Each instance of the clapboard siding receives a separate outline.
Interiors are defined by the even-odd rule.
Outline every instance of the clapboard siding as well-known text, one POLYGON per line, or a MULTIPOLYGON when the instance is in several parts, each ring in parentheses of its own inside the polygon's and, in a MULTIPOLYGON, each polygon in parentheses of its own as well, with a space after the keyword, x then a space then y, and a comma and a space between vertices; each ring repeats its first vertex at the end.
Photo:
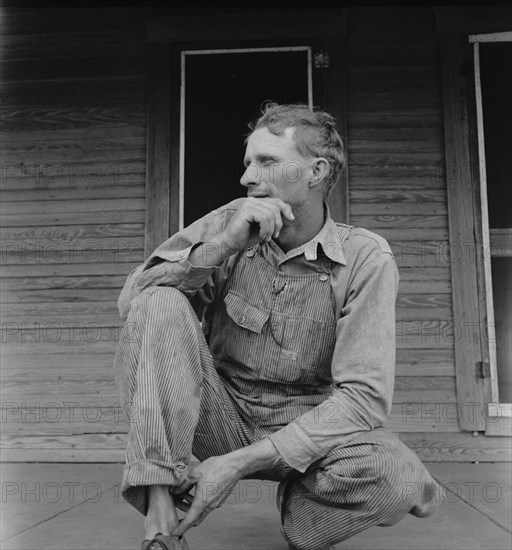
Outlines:
POLYGON ((434 32, 433 13, 425 12, 423 17, 412 17, 416 13, 404 7, 376 9, 352 8, 349 21, 348 88, 348 136, 350 223, 373 230, 387 239, 395 255, 401 278, 397 307, 397 374, 393 410, 387 426, 398 433, 459 431, 458 417, 440 414, 436 407, 456 406, 454 343, 456 329, 453 325, 450 263, 457 252, 449 246, 442 107, 438 44, 434 32))
MULTIPOLYGON (((116 300, 128 273, 143 260, 146 136, 145 28, 136 16, 141 10, 100 8, 21 10, 12 8, 3 13, 1 114, 1 253, 2 397, 4 449, 13 449, 6 459, 25 460, 25 450, 40 448, 48 435, 65 440, 82 435, 126 433, 127 423, 120 420, 112 366, 113 354, 121 329, 116 300), (77 415, 63 417, 66 402, 74 402, 77 415), (95 402, 101 404, 101 419, 92 413, 95 402)), ((54 450, 49 460, 59 459, 59 444, 49 443, 54 450)), ((111 438, 99 444, 109 446, 111 438)))
MULTIPOLYGON (((116 302, 127 274, 142 261, 144 255, 147 103, 145 8, 20 8, 11 7, 2 14, 4 29, 0 67, 3 79, 0 97, 2 162, 0 189, 2 222, 0 287, 2 292, 2 440, 4 460, 122 461, 129 420, 120 406, 112 370, 113 353, 122 332, 116 302)), ((389 241, 401 272, 397 308, 395 399, 387 426, 425 460, 502 460, 507 451, 499 438, 474 439, 459 431, 454 341, 461 336, 453 319, 451 267, 460 251, 449 243, 449 235, 439 48, 432 8, 382 7, 350 8, 347 37, 347 129, 350 223, 378 232, 389 241)), ((158 15, 158 8, 148 8, 151 17, 158 15)))

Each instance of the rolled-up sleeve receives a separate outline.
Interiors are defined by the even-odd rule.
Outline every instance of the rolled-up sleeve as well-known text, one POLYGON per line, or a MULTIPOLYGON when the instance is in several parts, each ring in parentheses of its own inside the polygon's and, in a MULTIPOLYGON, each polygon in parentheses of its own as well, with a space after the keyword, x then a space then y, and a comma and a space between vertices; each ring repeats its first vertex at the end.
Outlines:
POLYGON ((214 272, 219 269, 219 266, 204 267, 192 265, 188 259, 193 249, 202 244, 207 243, 222 231, 230 214, 236 211, 237 206, 235 201, 221 209, 215 210, 174 235, 157 248, 145 262, 130 273, 119 297, 118 304, 120 316, 125 319, 129 313, 131 301, 146 288, 153 286, 170 286, 178 289, 189 297, 191 297, 208 283, 213 284, 211 277, 214 272))
POLYGON ((310 464, 326 455, 333 448, 345 445, 360 433, 382 426, 391 410, 394 381, 395 357, 395 303, 398 287, 398 271, 391 252, 380 251, 358 269, 351 283, 346 300, 336 327, 337 338, 332 361, 333 393, 328 399, 273 434, 269 437, 285 461, 300 472, 304 472, 310 464))

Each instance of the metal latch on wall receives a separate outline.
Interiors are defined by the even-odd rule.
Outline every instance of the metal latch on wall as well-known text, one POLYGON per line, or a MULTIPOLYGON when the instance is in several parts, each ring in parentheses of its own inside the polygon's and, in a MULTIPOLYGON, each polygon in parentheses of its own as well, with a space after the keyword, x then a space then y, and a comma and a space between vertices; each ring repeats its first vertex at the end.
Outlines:
POLYGON ((321 50, 319 52, 315 52, 314 57, 314 64, 315 68, 328 68, 329 66, 329 53, 321 50))
POLYGON ((491 377, 490 376, 490 363, 488 362, 478 362, 475 364, 476 368, 476 377, 482 379, 491 377))

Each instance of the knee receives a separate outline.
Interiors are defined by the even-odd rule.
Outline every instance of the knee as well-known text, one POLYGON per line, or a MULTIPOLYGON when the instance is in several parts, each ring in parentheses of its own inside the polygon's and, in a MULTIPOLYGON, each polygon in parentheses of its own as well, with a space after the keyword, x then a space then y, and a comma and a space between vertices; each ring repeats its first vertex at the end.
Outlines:
POLYGON ((378 496, 373 500, 372 509, 381 526, 393 525, 409 513, 419 516, 430 515, 436 506, 443 500, 442 489, 430 475, 421 462, 415 455, 407 453, 406 455, 397 454, 386 461, 377 473, 378 496))
POLYGON ((180 291, 173 287, 166 287, 154 286, 144 290, 132 301, 130 311, 125 325, 131 328, 133 332, 138 332, 138 330, 150 327, 156 328, 161 326, 167 330, 177 329, 187 324, 187 320, 193 319, 197 323, 197 318, 186 296, 180 291))
POLYGON ((180 314, 185 309, 189 309, 190 305, 186 296, 179 290, 173 287, 152 286, 145 289, 133 300, 131 310, 135 312, 143 311, 147 312, 156 310, 165 314, 170 315, 180 314))

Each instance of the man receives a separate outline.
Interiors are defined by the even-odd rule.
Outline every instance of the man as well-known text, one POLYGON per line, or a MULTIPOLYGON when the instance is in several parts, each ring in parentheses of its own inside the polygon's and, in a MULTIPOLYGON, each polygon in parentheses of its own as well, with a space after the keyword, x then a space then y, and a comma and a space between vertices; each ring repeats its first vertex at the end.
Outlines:
POLYGON ((208 214, 162 244, 144 264, 131 273, 120 297, 121 316, 128 316, 114 364, 122 400, 134 409, 134 420, 130 426, 122 489, 124 498, 146 516, 144 549, 187 548, 183 534, 221 504, 241 477, 281 480, 277 498, 283 535, 290 547, 308 550, 326 548, 374 525, 393 525, 408 513, 418 516, 430 515, 441 500, 442 491, 415 455, 382 426, 391 409, 395 357, 394 306, 398 283, 397 269, 388 243, 376 234, 332 221, 325 200, 339 176, 344 160, 342 143, 331 115, 299 105, 268 104, 247 139, 242 180, 248 198, 236 200, 208 214), (191 453, 203 462, 189 469, 191 453), (179 522, 176 507, 187 512, 179 522), (187 492, 195 486, 194 498, 187 492))

